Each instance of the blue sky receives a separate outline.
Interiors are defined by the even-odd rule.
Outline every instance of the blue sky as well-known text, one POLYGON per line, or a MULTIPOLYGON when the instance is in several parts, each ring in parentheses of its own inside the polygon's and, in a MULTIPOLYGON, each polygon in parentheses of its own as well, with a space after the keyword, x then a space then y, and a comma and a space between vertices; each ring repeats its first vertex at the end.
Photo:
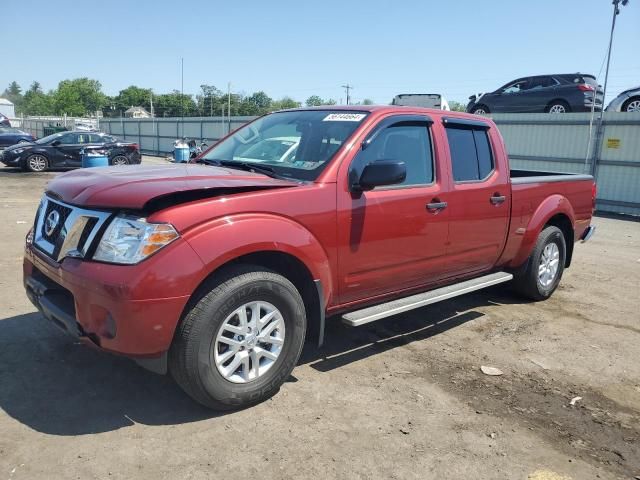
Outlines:
MULTIPOLYGON (((212 0, 110 0, 102 2, 62 0, 26 0, 2 2, 0 12, 3 46, 0 58, 0 91, 14 79, 25 89, 36 79, 47 89, 54 88, 61 79, 86 76, 100 80, 106 93, 112 95, 131 84, 151 88, 158 94, 180 87, 180 57, 184 57, 185 93, 196 93, 204 82, 225 90, 229 80, 234 91, 249 93, 260 89, 276 99, 288 94, 301 101, 314 93, 325 98, 344 99, 343 83, 354 84, 353 99, 371 98, 377 103, 388 103, 396 93, 441 92, 450 100, 464 101, 475 92, 492 90, 512 79, 529 74, 579 72, 599 74, 607 47, 612 8, 610 0, 535 0, 531 1, 479 0, 404 1, 352 0, 295 1, 253 0, 219 2, 212 0)), ((631 0, 618 16, 610 74, 608 98, 629 87, 640 85, 640 0, 631 0)), ((604 82, 604 67, 599 81, 604 82)))

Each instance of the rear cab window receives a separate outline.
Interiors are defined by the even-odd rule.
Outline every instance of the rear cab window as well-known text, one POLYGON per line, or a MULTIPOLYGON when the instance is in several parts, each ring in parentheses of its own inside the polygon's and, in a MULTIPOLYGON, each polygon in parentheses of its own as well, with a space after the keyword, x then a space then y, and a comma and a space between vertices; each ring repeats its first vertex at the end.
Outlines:
POLYGON ((488 178, 495 168, 494 157, 488 135, 489 125, 482 122, 468 121, 461 121, 453 119, 445 122, 445 128, 449 145, 453 178, 456 183, 467 182, 481 182, 488 178))

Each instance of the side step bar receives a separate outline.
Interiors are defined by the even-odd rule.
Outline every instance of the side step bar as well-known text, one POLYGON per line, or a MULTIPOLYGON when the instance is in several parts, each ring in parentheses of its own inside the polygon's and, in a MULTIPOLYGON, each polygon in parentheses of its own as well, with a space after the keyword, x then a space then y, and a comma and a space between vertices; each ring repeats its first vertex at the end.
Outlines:
POLYGON ((347 313, 342 316, 342 322, 350 326, 358 326, 384 318, 445 300, 494 285, 509 281, 513 278, 512 274, 504 272, 497 272, 491 274, 443 287, 423 293, 417 294, 359 310, 347 313))

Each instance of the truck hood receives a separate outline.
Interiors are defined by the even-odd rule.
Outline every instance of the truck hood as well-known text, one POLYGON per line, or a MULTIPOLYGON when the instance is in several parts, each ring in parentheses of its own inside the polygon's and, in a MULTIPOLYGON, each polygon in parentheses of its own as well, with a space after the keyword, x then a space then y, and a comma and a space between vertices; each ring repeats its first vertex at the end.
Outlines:
POLYGON ((293 181, 275 179, 262 174, 221 167, 187 164, 176 165, 142 166, 138 165, 81 169, 59 175, 48 184, 46 191, 48 195, 67 203, 85 207, 147 209, 154 205, 179 203, 196 199, 249 191, 277 188, 296 187, 297 183, 293 181), (166 202, 160 202, 164 198, 166 202))

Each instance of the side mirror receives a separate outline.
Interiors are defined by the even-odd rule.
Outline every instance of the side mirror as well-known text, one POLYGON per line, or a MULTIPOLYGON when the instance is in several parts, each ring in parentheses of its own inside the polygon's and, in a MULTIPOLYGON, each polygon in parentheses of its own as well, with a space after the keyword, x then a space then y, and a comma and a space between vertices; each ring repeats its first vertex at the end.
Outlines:
POLYGON ((55 147, 56 146, 60 145, 61 143, 61 141, 59 140, 55 140, 50 144, 55 147))
POLYGON ((368 191, 378 186, 391 185, 401 183, 406 179, 406 166, 404 162, 392 160, 378 160, 365 166, 357 182, 351 185, 351 191, 368 191))

